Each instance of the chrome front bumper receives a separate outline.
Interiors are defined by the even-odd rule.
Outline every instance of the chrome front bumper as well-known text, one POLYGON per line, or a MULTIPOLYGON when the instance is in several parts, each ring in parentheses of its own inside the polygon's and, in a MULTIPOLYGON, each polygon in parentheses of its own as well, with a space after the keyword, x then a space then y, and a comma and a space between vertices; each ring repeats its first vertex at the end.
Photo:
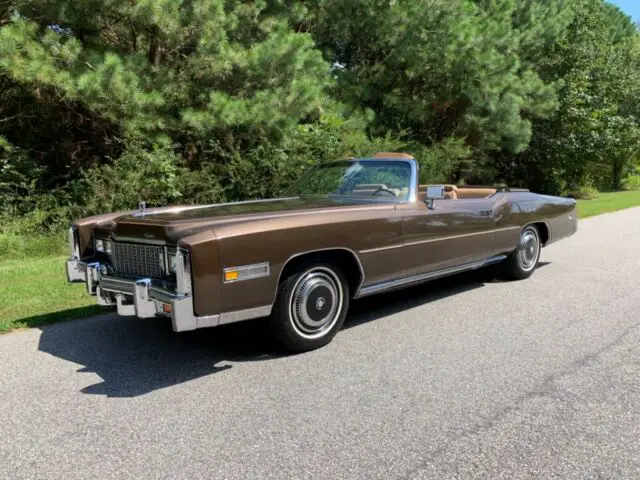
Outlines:
POLYGON ((159 316, 171 317, 173 330, 177 332, 193 330, 200 328, 218 326, 220 315, 202 316, 194 316, 193 296, 179 294, 152 284, 152 280, 148 278, 143 278, 131 280, 106 275, 106 268, 98 263, 86 263, 76 259, 69 259, 66 263, 67 278, 70 283, 83 282, 89 294, 97 297, 97 304, 105 306, 116 306, 118 314, 124 316, 136 316, 140 318, 149 318, 159 316))

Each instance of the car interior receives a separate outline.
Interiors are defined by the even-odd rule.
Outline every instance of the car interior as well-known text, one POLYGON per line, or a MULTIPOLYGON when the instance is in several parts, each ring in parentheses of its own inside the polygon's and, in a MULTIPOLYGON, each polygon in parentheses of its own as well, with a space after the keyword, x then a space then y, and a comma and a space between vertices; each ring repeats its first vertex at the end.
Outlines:
MULTIPOLYGON (((459 186, 451 184, 444 184, 444 199, 481 199, 486 198, 496 193, 497 188, 488 186, 477 186, 471 185, 459 186)), ((405 197, 409 192, 407 187, 401 189, 390 187, 381 183, 379 184, 359 184, 355 186, 352 194, 360 196, 374 196, 389 195, 392 191, 396 198, 405 197)), ((395 152, 378 152, 371 157, 376 158, 414 158, 407 154, 395 152)), ((426 193, 428 187, 434 185, 426 184, 420 184, 418 187, 418 201, 424 201, 426 193)))
MULTIPOLYGON (((479 199, 486 198, 496 193, 497 189, 492 187, 478 186, 468 186, 460 187, 450 184, 444 185, 445 194, 444 199, 479 199)), ((396 198, 406 195, 408 188, 401 189, 390 187, 381 183, 379 184, 362 184, 356 185, 352 193, 353 195, 362 196, 374 196, 391 195, 387 192, 392 192, 396 198)), ((418 201, 424 201, 427 189, 431 185, 427 184, 422 184, 418 186, 418 201)))

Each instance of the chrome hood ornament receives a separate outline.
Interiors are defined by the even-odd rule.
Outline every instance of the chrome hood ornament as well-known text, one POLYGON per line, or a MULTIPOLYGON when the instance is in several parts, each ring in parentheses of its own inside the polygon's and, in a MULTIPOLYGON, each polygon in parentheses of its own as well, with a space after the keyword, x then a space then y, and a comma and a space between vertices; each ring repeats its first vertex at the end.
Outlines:
POLYGON ((138 211, 134 213, 133 212, 133 216, 138 217, 144 217, 146 212, 146 202, 142 201, 144 202, 139 202, 138 209, 138 211))

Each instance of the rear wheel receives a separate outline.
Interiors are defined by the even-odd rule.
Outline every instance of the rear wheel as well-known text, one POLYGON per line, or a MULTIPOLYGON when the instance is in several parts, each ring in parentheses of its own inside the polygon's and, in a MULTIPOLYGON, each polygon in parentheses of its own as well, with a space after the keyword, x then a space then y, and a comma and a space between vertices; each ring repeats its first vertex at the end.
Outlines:
POLYGON ((540 256, 541 250, 541 243, 539 231, 535 226, 531 225, 524 228, 521 233, 517 246, 510 254, 502 265, 504 274, 507 278, 516 280, 530 277, 537 266, 540 256))
POLYGON ((342 327, 349 305, 349 286, 342 273, 338 268, 328 263, 314 262, 291 272, 281 281, 271 318, 272 329, 278 341, 290 351, 299 352, 311 350, 328 344, 342 327))

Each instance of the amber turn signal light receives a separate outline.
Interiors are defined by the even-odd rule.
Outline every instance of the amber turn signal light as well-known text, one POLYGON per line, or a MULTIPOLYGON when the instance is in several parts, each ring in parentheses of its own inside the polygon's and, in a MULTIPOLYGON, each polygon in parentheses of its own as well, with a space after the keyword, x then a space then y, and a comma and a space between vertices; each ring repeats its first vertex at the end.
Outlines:
POLYGON ((238 278, 238 273, 239 272, 231 270, 233 271, 226 271, 225 274, 225 281, 230 281, 237 280, 238 278))

